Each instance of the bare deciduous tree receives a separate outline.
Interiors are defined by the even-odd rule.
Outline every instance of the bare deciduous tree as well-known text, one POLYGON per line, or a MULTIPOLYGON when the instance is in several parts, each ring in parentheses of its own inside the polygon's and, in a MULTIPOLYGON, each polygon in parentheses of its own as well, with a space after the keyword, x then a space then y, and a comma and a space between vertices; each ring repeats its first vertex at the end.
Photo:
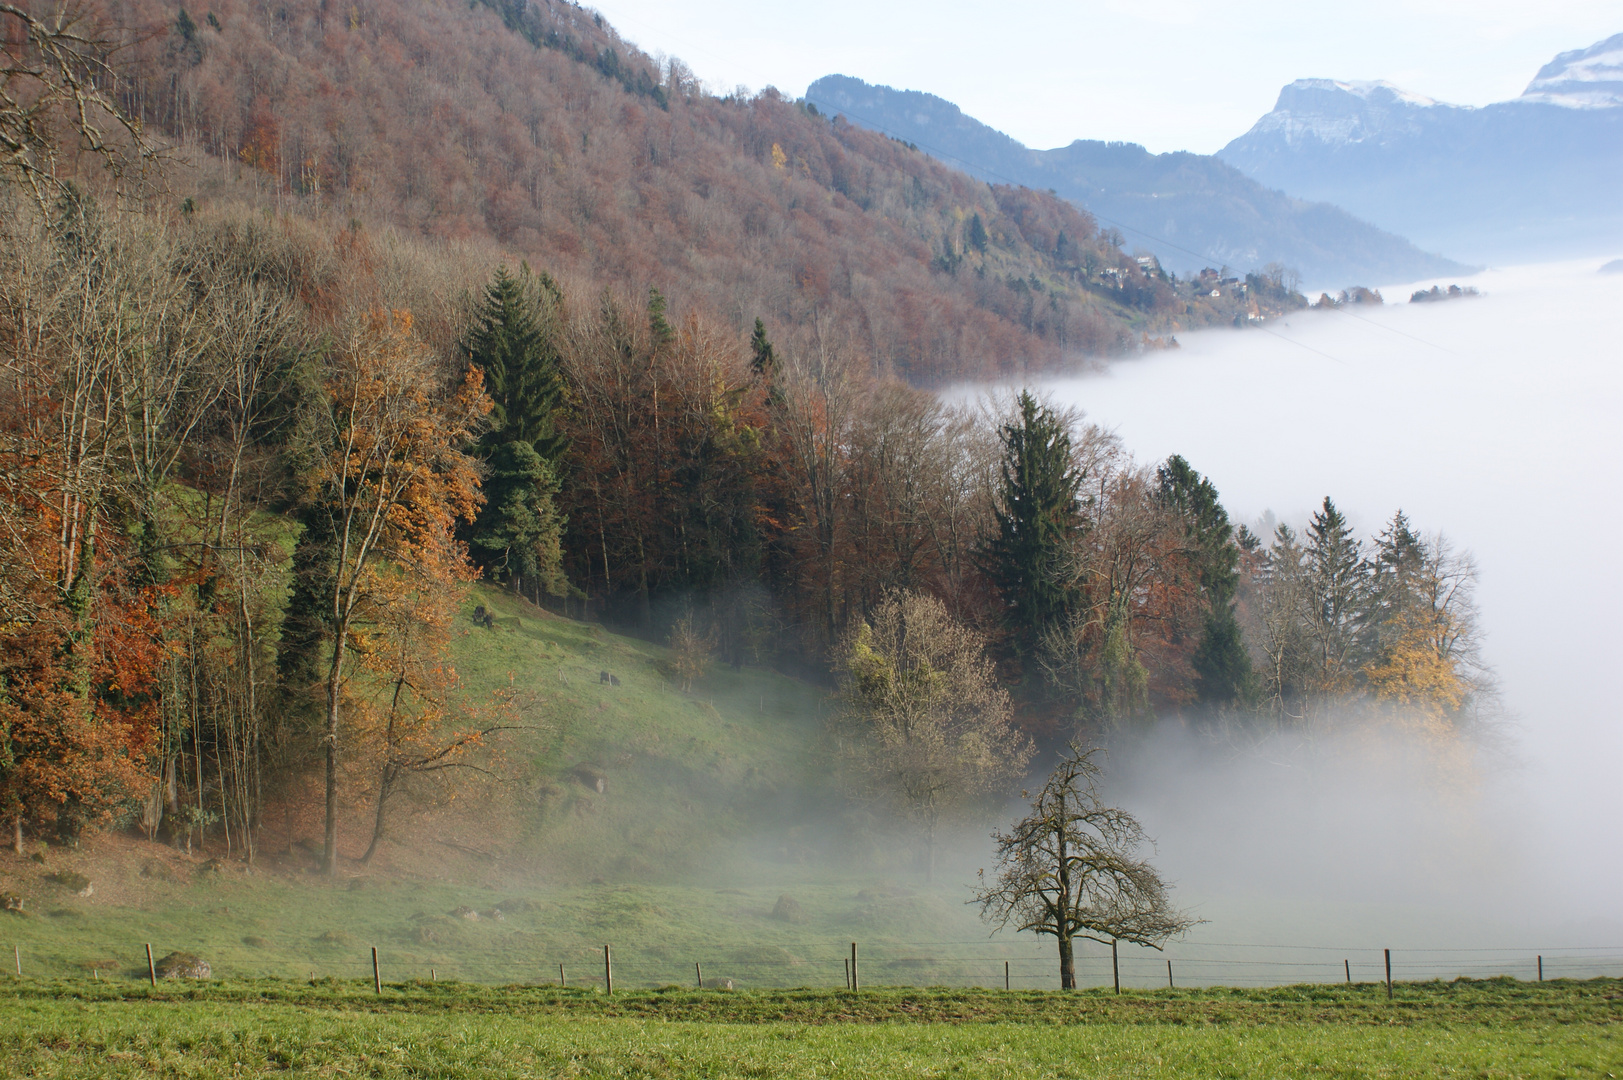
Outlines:
POLYGON ((45 16, 11 3, 0 3, 0 177, 26 186, 42 209, 64 190, 59 161, 67 149, 99 158, 117 182, 123 179, 130 166, 148 163, 157 157, 156 147, 145 137, 139 117, 125 108, 117 99, 118 71, 113 61, 119 47, 109 36, 92 28, 84 13, 65 7, 45 16))
POLYGON ((1097 790, 1098 769, 1093 750, 1083 751, 1073 743, 1032 803, 1032 811, 1008 832, 996 831, 998 871, 991 883, 984 882, 971 902, 980 904, 983 917, 997 924, 1054 936, 1058 945, 1062 989, 1075 989, 1074 939, 1080 937, 1111 945, 1113 964, 1119 940, 1159 949, 1198 923, 1172 906, 1167 882, 1139 852, 1149 842, 1140 823, 1128 811, 1103 804, 1097 790))

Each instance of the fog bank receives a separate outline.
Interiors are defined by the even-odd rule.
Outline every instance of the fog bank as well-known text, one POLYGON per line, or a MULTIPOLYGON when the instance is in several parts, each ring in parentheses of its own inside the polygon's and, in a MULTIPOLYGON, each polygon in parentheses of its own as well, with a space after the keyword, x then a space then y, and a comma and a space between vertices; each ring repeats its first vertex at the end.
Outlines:
POLYGON ((1161 840, 1162 858, 1185 901, 1204 905, 1214 940, 1236 940, 1234 933, 1342 936, 1385 921, 1387 934, 1514 937, 1523 943, 1623 945, 1618 899, 1623 893, 1623 735, 1617 696, 1623 484, 1623 278, 1598 275, 1598 260, 1491 271, 1471 280, 1483 297, 1416 306, 1402 302, 1423 283, 1385 288, 1386 307, 1300 313, 1264 329, 1180 334, 1181 349, 1114 364, 1104 372, 1048 381, 1046 390, 1117 433, 1140 461, 1180 453, 1216 483, 1235 521, 1251 522, 1268 510, 1297 525, 1329 494, 1367 536, 1401 507, 1422 531, 1440 530, 1478 559, 1486 660, 1498 671, 1513 724, 1513 765, 1489 763, 1474 790, 1438 792, 1382 757, 1321 754, 1307 761, 1285 746, 1215 765, 1196 756, 1177 733, 1160 733, 1121 767, 1117 781, 1161 840))

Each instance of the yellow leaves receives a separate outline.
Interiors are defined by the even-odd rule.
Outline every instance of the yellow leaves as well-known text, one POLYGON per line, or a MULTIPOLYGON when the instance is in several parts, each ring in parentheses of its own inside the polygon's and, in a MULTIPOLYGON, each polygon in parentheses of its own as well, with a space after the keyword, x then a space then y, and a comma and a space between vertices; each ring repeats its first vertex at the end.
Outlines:
POLYGON ((772 146, 771 151, 771 159, 774 168, 781 171, 786 169, 787 160, 787 156, 779 144, 775 142, 772 146))
POLYGON ((1378 699, 1418 709, 1437 719, 1456 712, 1465 704, 1468 688, 1457 672, 1454 662, 1442 653, 1425 626, 1405 625, 1397 640, 1374 662, 1367 666, 1364 673, 1370 689, 1378 699))

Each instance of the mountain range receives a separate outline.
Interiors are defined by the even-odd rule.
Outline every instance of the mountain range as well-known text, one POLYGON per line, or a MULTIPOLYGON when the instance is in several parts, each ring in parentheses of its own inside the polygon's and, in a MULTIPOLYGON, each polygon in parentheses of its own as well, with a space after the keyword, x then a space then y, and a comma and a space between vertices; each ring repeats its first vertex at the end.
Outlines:
POLYGON ((1617 252, 1623 245, 1623 33, 1583 49, 1562 53, 1538 72, 1520 97, 1479 108, 1452 105, 1407 92, 1390 83, 1303 79, 1284 87, 1273 110, 1216 155, 1257 181, 1308 199, 1329 201, 1421 244, 1477 261, 1507 261, 1617 252))
POLYGON ((1217 157, 1181 152, 1154 155, 1138 144, 1081 140, 1053 150, 1034 150, 964 113, 956 105, 932 94, 872 85, 850 76, 830 75, 810 84, 805 100, 851 121, 918 145, 924 151, 985 180, 1050 190, 1084 207, 1103 224, 1120 230, 1127 245, 1151 252, 1169 269, 1185 274, 1226 264, 1243 271, 1278 262, 1297 270, 1311 287, 1337 288, 1357 283, 1403 280, 1468 272, 1472 269, 1448 258, 1427 252, 1328 203, 1309 201, 1272 190, 1217 157))

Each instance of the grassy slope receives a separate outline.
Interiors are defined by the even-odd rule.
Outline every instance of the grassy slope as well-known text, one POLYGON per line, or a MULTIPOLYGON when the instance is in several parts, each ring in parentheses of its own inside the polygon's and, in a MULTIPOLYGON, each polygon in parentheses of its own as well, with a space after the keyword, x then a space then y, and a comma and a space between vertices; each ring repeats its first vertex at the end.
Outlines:
POLYGON ((605 997, 594 993, 415 985, 390 986, 380 999, 358 985, 228 984, 201 989, 117 990, 105 984, 14 984, 0 990, 0 1067, 17 1076, 234 1076, 291 1071, 338 1075, 728 1077, 1052 1076, 1599 1077, 1614 1074, 1623 1058, 1623 995, 1616 979, 1527 985, 1498 981, 1402 986, 1391 1004, 1374 988, 1283 988, 1262 992, 1162 992, 1118 998, 1103 994, 960 992, 642 993, 605 997))
MULTIPOLYGON (((375 944, 395 977, 438 975, 502 983, 554 978, 562 961, 574 982, 600 971, 602 943, 613 943, 625 987, 688 979, 695 961, 741 985, 842 985, 845 950, 857 939, 873 954, 872 978, 914 984, 975 978, 1001 982, 1001 961, 962 964, 987 934, 963 903, 962 885, 931 887, 864 854, 835 812, 821 722, 822 690, 760 669, 715 668, 688 696, 673 690, 661 672, 664 649, 542 612, 493 590, 479 589, 469 602, 489 606, 499 619, 493 632, 468 627, 455 645, 458 669, 474 694, 511 681, 524 694, 530 725, 507 744, 505 770, 525 778, 513 786, 472 787, 452 803, 400 804, 394 837, 371 868, 347 861, 337 883, 313 875, 308 843, 319 834, 314 799, 288 825, 271 813, 257 873, 229 859, 218 873, 168 847, 126 837, 94 837, 78 852, 50 850, 44 866, 0 852, 0 889, 26 897, 25 914, 0 913, 0 945, 18 944, 29 974, 70 975, 95 966, 118 978, 144 972, 144 944, 201 953, 225 976, 359 976, 369 971, 369 947, 375 944), (96 891, 84 899, 43 879, 59 869, 90 876, 96 891), (799 922, 770 917, 785 893, 801 906, 799 922), (500 907, 504 920, 456 918, 458 907, 486 913, 500 907), (617 687, 598 681, 605 669, 621 680, 617 687), (604 776, 602 794, 581 777, 604 776)), ((344 853, 363 851, 369 807, 359 801, 345 815, 344 853)), ((1052 979, 1052 960, 1029 969, 1028 984, 1052 979)))

